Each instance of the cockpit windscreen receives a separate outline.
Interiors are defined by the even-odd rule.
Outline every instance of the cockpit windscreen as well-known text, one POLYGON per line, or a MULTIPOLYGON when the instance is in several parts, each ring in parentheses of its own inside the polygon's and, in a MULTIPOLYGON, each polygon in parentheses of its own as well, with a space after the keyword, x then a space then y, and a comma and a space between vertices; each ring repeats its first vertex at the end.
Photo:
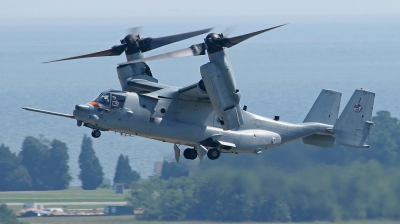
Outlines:
POLYGON ((123 108, 123 107, 126 97, 122 95, 108 92, 104 92, 98 96, 94 101, 106 107, 110 107, 115 109, 119 109, 123 108))

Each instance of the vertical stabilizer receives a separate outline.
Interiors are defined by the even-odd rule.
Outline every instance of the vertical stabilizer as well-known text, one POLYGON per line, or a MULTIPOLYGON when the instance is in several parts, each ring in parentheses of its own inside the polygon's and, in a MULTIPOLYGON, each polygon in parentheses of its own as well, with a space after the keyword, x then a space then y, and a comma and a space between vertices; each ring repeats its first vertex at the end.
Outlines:
POLYGON ((362 90, 355 90, 355 91, 344 109, 333 128, 336 141, 339 144, 353 147, 362 148, 370 147, 366 143, 369 135, 370 127, 373 123, 371 120, 372 116, 372 112, 374 103, 375 93, 367 91, 360 89, 362 90))
POLYGON ((341 98, 341 94, 340 92, 336 92, 331 90, 323 89, 307 115, 303 122, 316 122, 333 125, 336 121, 338 117, 341 98))

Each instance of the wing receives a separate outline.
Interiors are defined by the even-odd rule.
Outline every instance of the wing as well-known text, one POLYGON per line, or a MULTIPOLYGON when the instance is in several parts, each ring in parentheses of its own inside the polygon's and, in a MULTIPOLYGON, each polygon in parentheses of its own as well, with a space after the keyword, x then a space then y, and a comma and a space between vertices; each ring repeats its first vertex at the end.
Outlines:
POLYGON ((202 79, 199 83, 195 83, 181 88, 163 85, 143 80, 131 80, 129 85, 133 86, 138 89, 141 89, 147 92, 139 94, 144 97, 151 98, 154 100, 165 99, 175 99, 193 101, 211 103, 217 115, 222 128, 225 130, 229 130, 237 128, 242 124, 243 124, 242 111, 239 104, 240 96, 240 92, 229 93, 226 88, 225 82, 221 77, 219 69, 214 63, 208 63, 201 67, 202 79))
POLYGON ((210 102, 208 95, 205 91, 201 91, 198 86, 198 83, 195 83, 188 86, 184 87, 183 87, 178 90, 179 94, 179 99, 183 100, 200 101, 205 101, 210 102))
POLYGON ((177 87, 170 86, 151 81, 144 79, 131 79, 127 81, 126 84, 129 88, 128 90, 131 92, 142 93, 149 93, 158 91, 164 89, 176 89, 177 87))

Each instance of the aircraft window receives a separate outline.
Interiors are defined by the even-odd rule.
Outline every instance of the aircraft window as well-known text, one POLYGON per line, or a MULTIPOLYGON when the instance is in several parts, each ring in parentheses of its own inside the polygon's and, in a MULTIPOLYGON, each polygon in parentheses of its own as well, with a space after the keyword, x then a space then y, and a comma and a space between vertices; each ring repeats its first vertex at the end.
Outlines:
POLYGON ((108 93, 104 93, 106 94, 102 94, 96 101, 97 102, 100 104, 105 105, 103 106, 109 107, 110 105, 110 94, 108 93))
POLYGON ((111 98, 111 107, 117 109, 122 109, 123 107, 124 101, 125 103, 125 98, 126 98, 125 96, 113 94, 111 98))
POLYGON ((101 95, 102 97, 103 93, 100 93, 99 95, 95 97, 92 101, 97 102, 97 101, 100 97, 101 95))

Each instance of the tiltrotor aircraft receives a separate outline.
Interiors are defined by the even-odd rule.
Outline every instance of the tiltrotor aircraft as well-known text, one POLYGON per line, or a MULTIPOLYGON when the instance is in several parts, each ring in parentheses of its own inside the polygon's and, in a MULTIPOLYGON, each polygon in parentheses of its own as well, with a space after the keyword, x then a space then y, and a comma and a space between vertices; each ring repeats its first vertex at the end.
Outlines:
POLYGON ((221 153, 252 153, 259 154, 264 150, 301 138, 305 144, 323 147, 332 147, 336 143, 342 145, 360 148, 368 147, 367 140, 372 122, 371 120, 375 94, 361 89, 356 89, 339 117, 341 93, 331 90, 323 89, 302 123, 294 124, 281 121, 277 116, 273 119, 254 114, 246 111, 246 105, 242 109, 240 104, 241 94, 235 82, 234 76, 225 50, 249 38, 281 26, 271 28, 235 37, 229 37, 225 34, 208 33, 203 42, 182 50, 147 58, 143 57, 143 52, 203 33, 209 32, 209 29, 162 38, 141 38, 135 34, 127 35, 119 45, 105 51, 59 60, 65 60, 90 57, 119 55, 125 51, 128 62, 118 65, 117 71, 122 90, 105 90, 93 100, 85 104, 76 105, 72 115, 25 107, 22 109, 76 119, 78 126, 84 126, 92 129, 92 137, 99 138, 102 131, 111 131, 153 139, 174 144, 175 158, 179 162, 180 152, 178 145, 191 146, 183 151, 183 156, 187 159, 195 160, 198 156, 201 161, 205 154, 211 160, 219 159, 221 153), (175 57, 204 55, 208 54, 209 62, 200 67, 201 78, 199 82, 183 87, 177 87, 161 84, 153 77, 146 61, 175 57))

